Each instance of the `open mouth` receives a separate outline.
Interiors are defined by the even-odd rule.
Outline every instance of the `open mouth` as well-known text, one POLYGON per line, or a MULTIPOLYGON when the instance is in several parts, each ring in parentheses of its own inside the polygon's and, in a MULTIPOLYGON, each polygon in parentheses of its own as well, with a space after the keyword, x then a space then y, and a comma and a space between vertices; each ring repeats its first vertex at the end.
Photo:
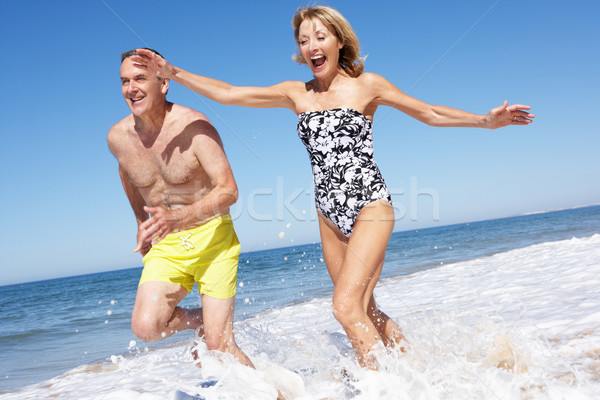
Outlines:
POLYGON ((315 56, 311 57, 311 61, 313 65, 314 68, 318 68, 322 66, 325 62, 326 61, 326 57, 323 55, 317 55, 319 56, 315 56))
POLYGON ((135 104, 143 99, 142 97, 137 97, 133 98, 130 98, 132 104, 135 104))

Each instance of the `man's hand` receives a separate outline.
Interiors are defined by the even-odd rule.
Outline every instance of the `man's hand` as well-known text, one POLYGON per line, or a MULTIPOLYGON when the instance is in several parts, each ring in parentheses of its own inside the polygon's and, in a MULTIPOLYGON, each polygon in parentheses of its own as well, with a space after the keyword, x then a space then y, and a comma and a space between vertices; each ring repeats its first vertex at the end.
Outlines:
POLYGON ((151 239, 147 240, 148 241, 143 242, 144 231, 141 226, 138 226, 137 239, 137 246, 134 252, 139 252, 142 256, 142 257, 146 255, 150 250, 152 248, 152 244, 151 239))
POLYGON ((175 231, 179 228, 178 223, 180 219, 177 210, 171 211, 161 207, 146 207, 145 205, 144 209, 151 217, 138 226, 137 245, 133 252, 140 252, 143 256, 149 251, 153 243, 157 243, 161 240, 168 234, 175 231))
POLYGON ((491 110, 486 117, 485 124, 485 128, 494 129, 511 125, 526 125, 530 124, 535 116, 526 111, 532 108, 529 106, 517 104, 508 106, 508 102, 506 100, 504 104, 491 110))

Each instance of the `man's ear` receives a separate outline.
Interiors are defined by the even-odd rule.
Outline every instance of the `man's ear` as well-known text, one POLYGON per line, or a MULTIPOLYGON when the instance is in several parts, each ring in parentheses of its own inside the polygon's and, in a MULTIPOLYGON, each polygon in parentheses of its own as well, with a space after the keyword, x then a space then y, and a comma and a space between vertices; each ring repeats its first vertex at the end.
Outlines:
POLYGON ((170 80, 166 78, 164 78, 162 83, 161 86, 161 91, 165 96, 167 93, 169 88, 169 84, 170 80))

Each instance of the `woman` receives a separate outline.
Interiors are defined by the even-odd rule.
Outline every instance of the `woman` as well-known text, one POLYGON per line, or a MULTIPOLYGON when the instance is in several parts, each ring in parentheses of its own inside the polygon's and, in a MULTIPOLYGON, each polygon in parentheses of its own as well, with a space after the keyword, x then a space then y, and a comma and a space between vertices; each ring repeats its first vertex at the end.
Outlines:
POLYGON ((390 194, 373 159, 372 126, 373 115, 379 105, 391 106, 426 124, 438 126, 497 128, 509 125, 525 125, 532 122, 528 106, 503 104, 486 115, 478 115, 447 107, 430 105, 405 94, 381 76, 373 73, 363 73, 364 66, 360 57, 358 40, 350 25, 342 15, 331 7, 300 8, 294 16, 292 23, 299 52, 294 59, 309 66, 315 77, 310 82, 288 81, 269 87, 235 87, 224 82, 196 75, 173 66, 152 52, 141 49, 133 61, 155 71, 159 76, 172 79, 204 96, 221 103, 250 107, 287 107, 299 116, 298 133, 309 153, 314 175, 315 193, 323 251, 328 271, 334 285, 333 308, 335 317, 343 327, 354 349, 360 366, 377 369, 377 364, 370 352, 381 342, 388 348, 398 347, 404 338, 398 325, 378 308, 373 297, 373 291, 381 273, 386 249, 395 222, 390 194))

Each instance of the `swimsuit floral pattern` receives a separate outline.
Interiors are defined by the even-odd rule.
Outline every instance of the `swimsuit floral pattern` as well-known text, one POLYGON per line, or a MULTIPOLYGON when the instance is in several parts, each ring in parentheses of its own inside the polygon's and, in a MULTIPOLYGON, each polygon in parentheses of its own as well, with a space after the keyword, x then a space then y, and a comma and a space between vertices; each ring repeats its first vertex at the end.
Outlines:
POLYGON ((313 175, 316 207, 322 214, 333 222, 348 238, 351 234, 356 218, 363 207, 376 200, 386 200, 391 204, 391 197, 373 157, 372 122, 359 112, 348 108, 337 108, 329 110, 304 112, 299 114, 298 133, 308 152, 313 170, 313 175))

